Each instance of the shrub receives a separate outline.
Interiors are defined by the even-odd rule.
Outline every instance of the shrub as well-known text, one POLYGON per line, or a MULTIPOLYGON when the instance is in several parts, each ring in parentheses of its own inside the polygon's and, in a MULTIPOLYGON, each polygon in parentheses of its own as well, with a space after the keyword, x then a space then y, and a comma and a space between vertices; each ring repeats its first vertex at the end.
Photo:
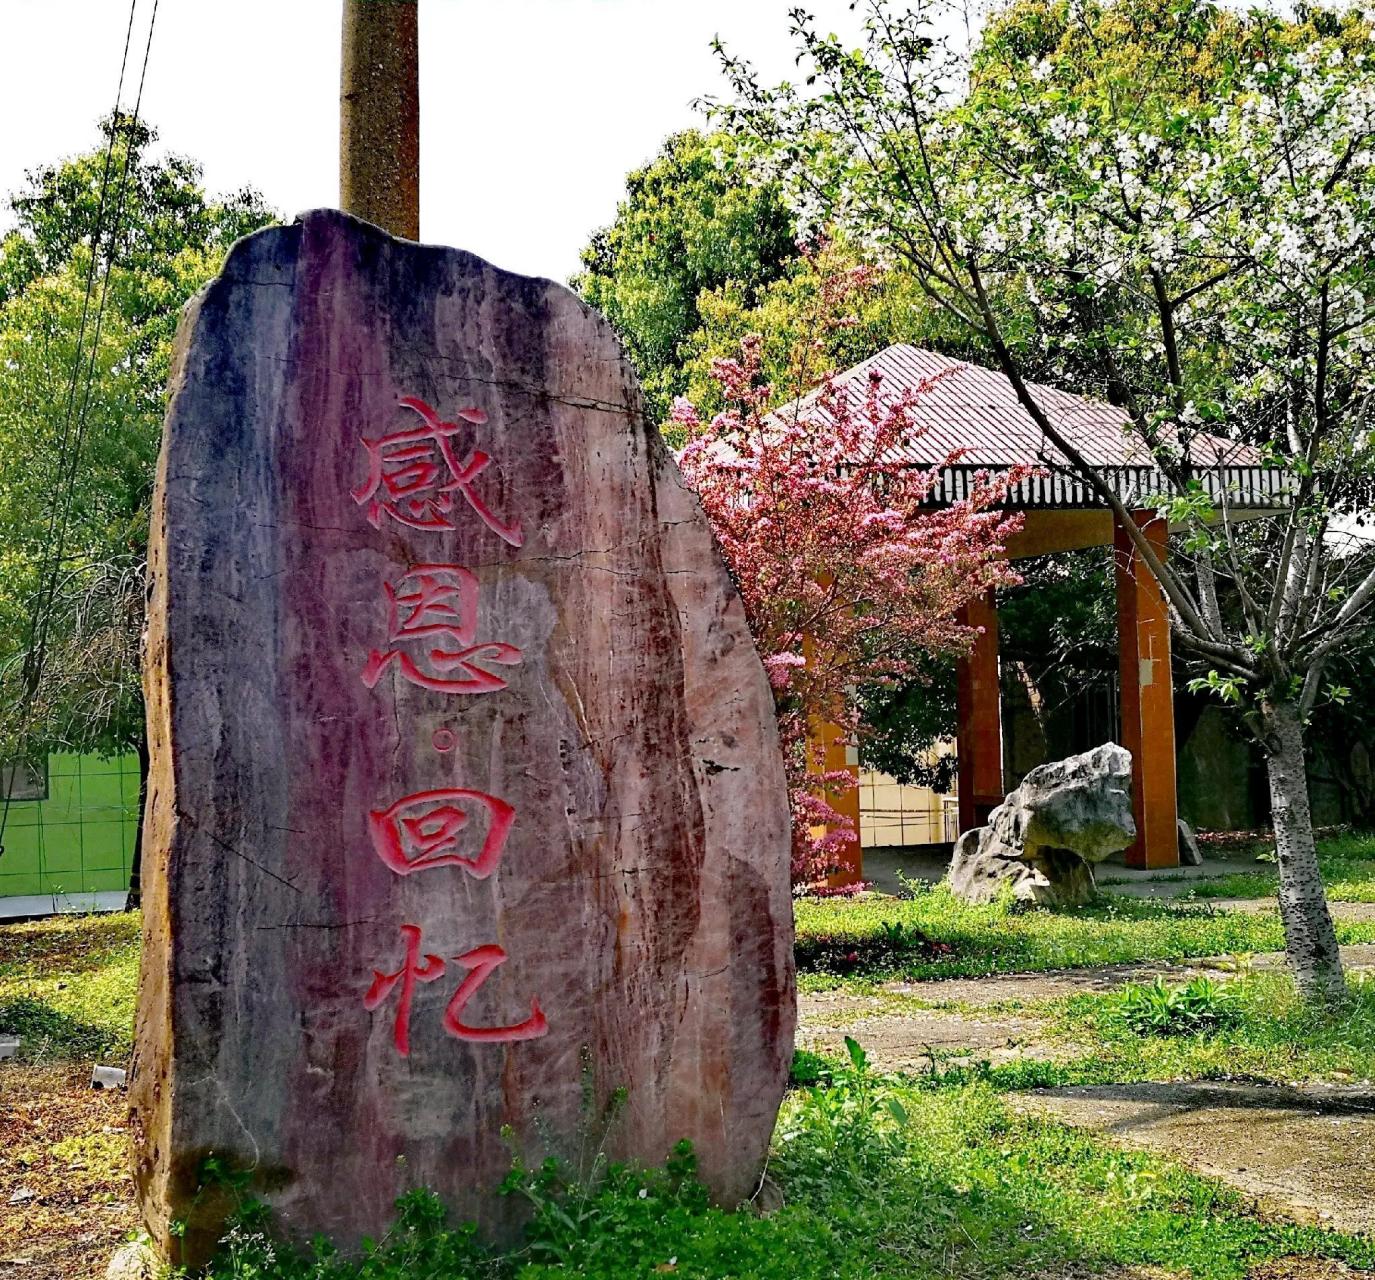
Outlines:
POLYGON ((790 1084, 796 1087, 809 1087, 828 1082, 832 1076, 833 1066, 827 1058, 808 1050, 798 1049, 794 1053, 790 1071, 790 1084))
POLYGON ((1137 1034, 1166 1036, 1207 1034, 1235 1023, 1239 1015, 1236 998, 1218 983, 1201 975, 1178 987, 1168 987, 1160 977, 1148 986, 1132 985, 1125 988, 1120 997, 1119 1013, 1126 1025, 1137 1034))

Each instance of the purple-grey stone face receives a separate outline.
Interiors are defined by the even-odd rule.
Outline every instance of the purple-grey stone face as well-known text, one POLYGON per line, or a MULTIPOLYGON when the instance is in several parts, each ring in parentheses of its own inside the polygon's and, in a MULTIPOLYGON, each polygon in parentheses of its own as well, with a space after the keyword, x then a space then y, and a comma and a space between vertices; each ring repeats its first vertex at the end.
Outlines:
POLYGON ((642 411, 636 382, 607 324, 559 285, 504 274, 468 254, 398 241, 339 213, 319 212, 243 240, 182 322, 154 514, 147 696, 153 758, 145 858, 145 955, 132 1092, 142 1213, 156 1241, 191 1263, 205 1256, 229 1203, 198 1185, 205 1155, 243 1172, 292 1234, 331 1233, 347 1246, 386 1228, 396 1196, 424 1185, 496 1236, 513 1231, 515 1206, 493 1194, 512 1157, 577 1159, 593 1129, 611 1157, 659 1164, 680 1138, 694 1141, 705 1181, 728 1204, 753 1191, 788 1074, 795 1014, 787 802, 769 689, 705 519, 642 411))

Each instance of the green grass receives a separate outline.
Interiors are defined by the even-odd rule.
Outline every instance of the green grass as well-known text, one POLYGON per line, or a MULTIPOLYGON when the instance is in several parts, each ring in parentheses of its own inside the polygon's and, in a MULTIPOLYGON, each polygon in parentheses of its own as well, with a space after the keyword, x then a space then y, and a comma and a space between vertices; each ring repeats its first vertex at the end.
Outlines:
POLYGON ((1331 1254, 1363 1266, 1375 1259, 1375 1245, 1295 1227, 1264 1225, 1244 1215, 1240 1197, 1163 1159, 1117 1150, 1101 1139, 1061 1124, 1014 1115, 992 1088, 979 1084, 925 1090, 879 1083, 875 1121, 851 1131, 843 1109, 855 1086, 800 1092, 784 1107, 775 1170, 786 1193, 790 1188, 824 1218, 854 1231, 851 1243, 869 1251, 874 1269, 859 1266, 850 1274, 882 1276, 1026 1276, 1076 1258, 1098 1268, 1114 1264, 1162 1265, 1201 1280, 1233 1280, 1264 1259, 1290 1253, 1331 1254), (897 1114, 882 1116, 890 1096, 898 1105, 897 1114))
MULTIPOLYGON (((1099 905, 1056 911, 1018 909, 1010 900, 975 906, 961 902, 941 884, 904 899, 868 895, 854 899, 801 899, 796 905, 800 977, 802 990, 863 989, 891 980, 916 980, 1187 959, 1217 955, 1242 955, 1282 949, 1283 935, 1277 912, 1226 912, 1165 902, 1113 897, 1099 905), (930 942, 950 950, 939 953, 917 946, 902 956, 884 948, 872 964, 864 945, 882 939, 885 925, 919 931, 930 942), (835 958, 846 954, 843 944, 849 944, 858 960, 850 966, 835 958), (819 953, 816 962, 808 961, 809 950, 819 953)), ((1375 941, 1375 922, 1343 922, 1337 926, 1342 943, 1375 941)))
MULTIPOLYGON (((1375 902, 1375 860, 1368 858, 1339 858, 1330 856, 1319 859, 1329 899, 1334 902, 1375 902)), ((1271 867, 1193 883, 1190 896, 1200 899, 1233 898, 1254 898, 1274 896, 1278 890, 1277 872, 1271 867)))
MULTIPOLYGON (((1337 1010, 1325 1011, 1299 1001, 1291 978, 1285 973, 1265 972, 1235 977, 1221 984, 1228 996, 1231 1013, 1225 1024, 1204 1034, 1146 1035, 1131 1030, 1120 992, 998 1002, 977 1009, 982 1017, 1008 1013, 1042 1020, 1039 1034, 1061 1050, 1054 1059, 1021 1058, 1000 1065, 946 1066, 938 1053, 919 1081, 923 1086, 938 1088, 978 1081, 1000 1090, 1167 1081, 1236 1081, 1289 1085, 1375 1081, 1375 979, 1351 978, 1349 1001, 1337 1010)), ((900 1018, 906 1008, 966 1008, 955 1003, 948 1005, 885 991, 877 1015, 900 1018)), ((803 1060, 803 1079, 825 1076, 825 1059, 809 1053, 803 1060)))
MULTIPOLYGON (((1347 834, 1318 841, 1319 862, 1330 901, 1375 903, 1375 836, 1347 834)), ((1227 876, 1201 881, 1189 881, 1190 888, 1187 896, 1198 899, 1271 897, 1277 893, 1277 873, 1272 849, 1262 852, 1246 869, 1227 876)))
POLYGON ((1234 979, 1224 985, 1235 1002, 1233 1019, 1208 1035, 1139 1035, 1126 1024, 1119 995, 1080 995, 1055 1003, 1050 1032, 1067 1044, 1079 1046, 1083 1052, 1073 1062, 1043 1071, 1039 1084, 1124 1083, 1138 1081, 1247 1079, 1290 1084, 1328 1080, 1375 1079, 1375 981, 1352 981, 1350 1001, 1337 1011, 1326 1011, 1299 1001, 1291 978, 1281 973, 1260 973, 1234 979))
POLYGON ((1336 1258, 1357 1266, 1375 1265, 1375 1242, 1251 1217, 1237 1194, 1153 1155, 1120 1151, 1099 1138, 1054 1122, 1018 1116, 986 1083, 927 1089, 846 1068, 830 1084, 790 1094, 781 1113, 771 1170, 785 1203, 767 1217, 712 1208, 684 1172, 681 1155, 669 1172, 642 1174, 615 1170, 596 1192, 585 1192, 548 1172, 518 1175, 514 1192, 529 1199, 534 1216, 524 1245, 502 1255, 485 1254, 467 1232, 446 1230, 435 1202, 412 1196, 403 1205, 401 1225, 362 1263, 288 1255, 264 1233, 264 1220, 254 1217, 230 1239, 229 1253, 207 1280, 413 1280, 440 1275, 449 1280, 647 1279, 663 1275, 700 1280, 1000 1280, 1064 1272, 1073 1263, 1089 1276, 1123 1265, 1159 1266, 1194 1280, 1240 1280, 1259 1263, 1291 1255, 1336 1258))
POLYGON ((140 922, 136 912, 86 917, 71 916, 0 927, 0 1029, 21 1036, 21 1057, 29 1061, 71 1059, 122 1060, 130 1051, 136 997, 140 922))
MULTIPOLYGON (((290 1254, 252 1213, 237 1227, 211 1280, 554 1280, 673 1276, 703 1280, 1006 1280, 1082 1266, 1086 1275, 1121 1265, 1159 1266, 1194 1280, 1241 1280, 1257 1263, 1291 1254, 1334 1257, 1356 1266, 1375 1266, 1375 1242, 1251 1217, 1238 1195, 1159 1156, 1119 1150, 1103 1137, 1011 1111, 1001 1092, 1029 1085, 1255 1077, 1283 1082, 1375 1076, 1375 984, 1354 984, 1350 1006, 1330 1017, 1301 1006, 1283 975, 1256 972, 1232 979, 1238 1015, 1207 1036, 1138 1035, 1122 1019, 1120 996, 1098 994, 1025 1004, 1066 1048, 1068 1061, 955 1071, 900 1082, 847 1066, 831 1073, 813 1058, 807 1065, 830 1082, 793 1091, 783 1106, 770 1167, 785 1204, 767 1217, 711 1207, 680 1159, 669 1171, 611 1173, 596 1191, 566 1184, 553 1170, 519 1171, 509 1190, 528 1205, 532 1224, 520 1249, 493 1255, 469 1232, 448 1227, 441 1207, 423 1195, 408 1197, 394 1231, 363 1261, 290 1254)), ((973 908, 932 889, 909 901, 872 899, 799 903, 800 938, 869 940, 893 976, 942 976, 1267 950, 1279 946, 1279 922, 1269 916, 1231 915, 1132 900, 1066 913, 1016 912, 1005 904, 973 908)), ((129 914, 0 927, 0 1026, 35 1035, 30 1057, 115 1056, 128 1048, 137 968, 138 918, 129 914)), ((808 983, 875 982, 876 976, 811 974, 808 983)))

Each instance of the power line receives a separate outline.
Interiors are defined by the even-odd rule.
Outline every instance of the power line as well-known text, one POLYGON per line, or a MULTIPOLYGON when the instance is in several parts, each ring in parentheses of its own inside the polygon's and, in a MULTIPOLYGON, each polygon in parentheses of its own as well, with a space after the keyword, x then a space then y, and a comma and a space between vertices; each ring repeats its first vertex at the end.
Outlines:
POLYGON ((57 481, 29 623, 29 635, 21 674, 24 692, 19 721, 20 747, 0 809, 0 855, 10 810, 18 766, 22 763, 32 738, 32 714, 43 674, 53 603, 62 566, 76 480, 86 428, 112 269, 115 261, 159 0, 155 0, 148 28, 135 104, 126 126, 120 112, 138 0, 131 0, 102 174, 76 346, 57 445, 57 481), (105 230, 115 143, 122 130, 125 134, 125 152, 104 258, 103 278, 93 322, 90 311, 105 230), (85 364, 85 384, 76 410, 83 360, 85 364), (91 330, 89 354, 85 345, 88 326, 91 330))
MULTIPOLYGON (((127 137, 99 301, 97 308, 81 406, 77 419, 74 440, 59 480, 62 490, 62 509, 53 556, 52 584, 48 590, 37 640, 39 675, 46 655, 47 632, 51 621, 51 607, 63 557, 74 488, 84 441, 111 275, 117 251, 126 194, 159 0, 154 0, 144 53, 135 104, 127 130, 127 137)), ((112 128, 112 139, 117 129, 112 128)))

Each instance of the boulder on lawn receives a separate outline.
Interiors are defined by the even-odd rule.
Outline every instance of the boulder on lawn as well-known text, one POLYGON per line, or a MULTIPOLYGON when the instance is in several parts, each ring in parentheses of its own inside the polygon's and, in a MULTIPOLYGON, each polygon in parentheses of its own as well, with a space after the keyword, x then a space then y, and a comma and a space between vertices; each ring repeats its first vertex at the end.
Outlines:
POLYGON ((1123 747, 1108 743, 1094 750, 1034 768, 990 815, 989 825, 964 832, 957 841, 948 877, 952 890, 962 899, 976 903, 994 900, 1009 884, 1016 899, 1043 905, 1073 905, 1091 901, 1096 893, 1092 865, 1131 845, 1136 833, 1130 802, 1131 756, 1123 747))

